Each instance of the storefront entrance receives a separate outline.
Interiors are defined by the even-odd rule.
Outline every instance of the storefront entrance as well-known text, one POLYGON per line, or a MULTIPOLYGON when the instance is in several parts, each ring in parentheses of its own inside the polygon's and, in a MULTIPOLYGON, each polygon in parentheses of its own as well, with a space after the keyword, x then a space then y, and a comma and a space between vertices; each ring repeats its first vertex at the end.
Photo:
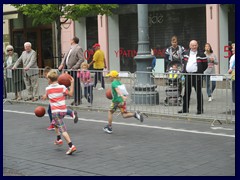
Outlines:
POLYGON ((11 35, 11 43, 20 57, 24 49, 24 43, 29 41, 32 45, 32 49, 36 51, 37 53, 37 60, 39 68, 44 68, 45 66, 49 66, 53 68, 54 68, 53 44, 52 33, 52 26, 50 25, 44 25, 38 26, 33 27, 29 21, 30 20, 26 20, 26 17, 22 17, 24 16, 20 14, 18 19, 11 20, 10 24, 12 28, 11 35), (24 23, 24 22, 28 22, 29 23, 24 23))

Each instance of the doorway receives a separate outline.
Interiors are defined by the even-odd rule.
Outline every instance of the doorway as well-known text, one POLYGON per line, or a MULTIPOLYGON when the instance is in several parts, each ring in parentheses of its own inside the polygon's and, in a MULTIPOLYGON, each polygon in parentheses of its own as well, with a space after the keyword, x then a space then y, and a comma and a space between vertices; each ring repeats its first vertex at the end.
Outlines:
POLYGON ((32 45, 32 49, 37 52, 37 63, 39 68, 43 68, 46 66, 48 66, 52 68, 54 67, 53 48, 52 33, 52 29, 42 29, 38 28, 40 29, 32 29, 17 31, 13 31, 13 43, 12 43, 15 48, 15 50, 18 54, 20 56, 24 50, 24 43, 29 41, 32 45))

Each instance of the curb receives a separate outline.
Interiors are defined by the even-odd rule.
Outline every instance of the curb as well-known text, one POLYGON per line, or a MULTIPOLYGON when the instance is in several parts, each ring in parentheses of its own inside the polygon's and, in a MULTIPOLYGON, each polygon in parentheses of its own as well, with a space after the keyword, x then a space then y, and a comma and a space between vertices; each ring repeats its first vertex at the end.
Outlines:
MULTIPOLYGON (((200 122, 211 123, 211 126, 214 126, 214 124, 217 120, 220 125, 223 124, 235 124, 235 121, 227 120, 220 120, 212 118, 208 118, 197 115, 195 117, 186 115, 180 115, 182 116, 176 115, 157 114, 146 112, 142 112, 144 113, 146 117, 153 117, 162 119, 163 118, 171 118, 171 120, 178 120, 195 121, 200 122), (200 117, 202 118, 199 118, 200 117)), ((105 109, 97 107, 91 107, 77 106, 73 106, 69 105, 71 106, 66 106, 72 110, 79 110, 83 111, 84 110, 98 112, 108 112, 108 109, 105 109)), ((31 102, 23 101, 9 100, 5 100, 5 103, 8 102, 11 104, 13 103, 26 104, 32 104, 41 106, 48 107, 48 104, 44 104, 39 102, 31 102)))

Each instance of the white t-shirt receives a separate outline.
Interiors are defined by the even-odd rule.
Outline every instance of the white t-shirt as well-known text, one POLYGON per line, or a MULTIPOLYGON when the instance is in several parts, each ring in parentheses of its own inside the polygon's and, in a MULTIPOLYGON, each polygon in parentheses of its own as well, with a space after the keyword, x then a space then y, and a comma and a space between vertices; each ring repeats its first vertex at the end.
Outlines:
POLYGON ((190 51, 189 57, 186 67, 186 71, 189 72, 197 72, 197 59, 196 61, 197 50, 196 52, 190 51))
POLYGON ((229 69, 235 69, 235 65, 233 68, 233 63, 235 60, 235 54, 233 54, 230 59, 229 64, 229 69))

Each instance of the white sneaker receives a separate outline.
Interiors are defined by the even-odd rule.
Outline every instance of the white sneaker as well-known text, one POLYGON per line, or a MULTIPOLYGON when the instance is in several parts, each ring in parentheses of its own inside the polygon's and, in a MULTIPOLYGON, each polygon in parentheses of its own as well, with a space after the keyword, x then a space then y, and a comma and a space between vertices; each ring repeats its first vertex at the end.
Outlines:
POLYGON ((212 101, 212 97, 209 97, 208 101, 211 102, 212 101))
POLYGON ((141 122, 145 121, 144 120, 142 113, 140 111, 136 111, 135 114, 137 119, 141 122))
POLYGON ((65 153, 68 155, 72 155, 71 154, 76 151, 76 148, 73 144, 72 147, 68 149, 69 150, 65 153))
POLYGON ((98 88, 98 90, 103 90, 105 88, 100 87, 102 88, 98 88))

